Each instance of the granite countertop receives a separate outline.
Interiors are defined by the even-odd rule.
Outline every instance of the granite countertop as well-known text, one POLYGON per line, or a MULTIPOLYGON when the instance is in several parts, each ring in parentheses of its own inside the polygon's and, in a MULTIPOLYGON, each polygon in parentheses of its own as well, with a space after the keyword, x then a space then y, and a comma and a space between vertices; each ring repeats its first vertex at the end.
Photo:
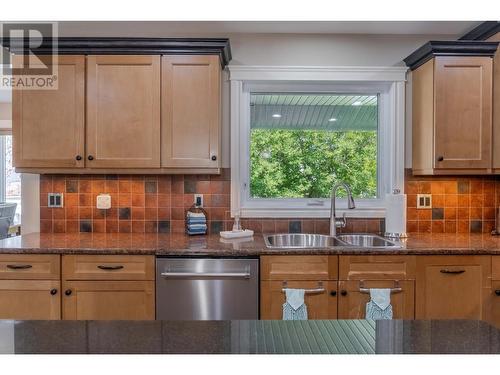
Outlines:
POLYGON ((411 354, 483 354, 500 353, 500 331, 482 321, 452 320, 424 321, 403 321, 399 320, 385 321, 353 320, 294 321, 16 321, 0 320, 0 354, 127 354, 136 353, 159 354, 200 354, 204 353, 235 354, 411 354))
POLYGON ((189 236, 182 234, 97 234, 87 233, 65 234, 45 234, 35 233, 26 235, 0 240, 0 253, 67 254, 123 254, 191 256, 251 256, 281 254, 314 254, 333 255, 337 254, 352 255, 391 254, 427 255, 434 254, 479 255, 485 254, 500 255, 500 236, 493 236, 489 234, 411 234, 407 240, 401 243, 402 247, 386 249, 376 248, 339 247, 328 249, 266 249, 262 234, 257 234, 250 240, 224 241, 218 235, 196 236, 189 236))

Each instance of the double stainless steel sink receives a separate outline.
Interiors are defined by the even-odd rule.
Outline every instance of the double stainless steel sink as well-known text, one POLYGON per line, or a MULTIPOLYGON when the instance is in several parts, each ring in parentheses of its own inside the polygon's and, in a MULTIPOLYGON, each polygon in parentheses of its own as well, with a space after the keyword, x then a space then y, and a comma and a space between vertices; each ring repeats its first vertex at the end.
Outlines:
POLYGON ((398 248, 402 246, 394 242, 377 235, 371 234, 343 234, 335 236, 322 235, 318 234, 287 233, 285 234, 280 234, 264 235, 264 239, 267 247, 273 249, 297 249, 320 248, 348 247, 365 248, 398 248))

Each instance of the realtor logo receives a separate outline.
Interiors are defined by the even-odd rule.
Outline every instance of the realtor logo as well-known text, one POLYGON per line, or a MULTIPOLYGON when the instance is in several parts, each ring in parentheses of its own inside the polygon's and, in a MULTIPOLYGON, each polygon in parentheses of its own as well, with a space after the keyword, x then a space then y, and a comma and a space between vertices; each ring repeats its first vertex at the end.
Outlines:
POLYGON ((57 24, 48 22, 41 22, 39 23, 1 23, 0 43, 2 48, 0 49, 1 57, 2 71, 0 77, 0 88, 23 89, 57 89, 57 24))

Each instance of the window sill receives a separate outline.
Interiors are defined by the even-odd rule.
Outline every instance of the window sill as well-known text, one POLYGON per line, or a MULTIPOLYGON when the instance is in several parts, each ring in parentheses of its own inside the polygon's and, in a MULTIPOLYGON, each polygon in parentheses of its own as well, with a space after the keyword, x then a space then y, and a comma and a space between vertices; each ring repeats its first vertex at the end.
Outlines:
MULTIPOLYGON (((323 209, 313 208, 309 209, 279 208, 250 208, 240 207, 240 217, 245 218, 330 218, 330 209, 323 209)), ((345 213, 346 217, 355 218, 385 218, 386 213, 386 209, 382 207, 378 208, 361 208, 352 210, 346 209, 336 209, 337 216, 341 216, 345 213)))

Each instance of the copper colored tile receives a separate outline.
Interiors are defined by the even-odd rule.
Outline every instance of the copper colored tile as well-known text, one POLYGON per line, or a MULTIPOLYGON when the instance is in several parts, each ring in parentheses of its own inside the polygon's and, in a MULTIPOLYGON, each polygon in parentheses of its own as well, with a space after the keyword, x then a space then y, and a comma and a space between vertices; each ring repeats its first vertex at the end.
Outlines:
POLYGON ((119 179, 118 184, 119 193, 130 193, 131 191, 131 182, 128 180, 120 180, 119 179))
POLYGON ((174 194, 183 194, 184 192, 184 176, 180 175, 174 175, 173 177, 172 175, 171 188, 171 192, 174 194))
POLYGON ((145 187, 144 180, 142 179, 138 180, 132 180, 131 183, 131 189, 132 193, 139 194, 144 194, 145 192, 145 187))
POLYGON ((91 184, 92 186, 92 193, 104 193, 105 191, 105 180, 92 180, 91 184))
POLYGON ((406 193, 415 195, 419 193, 419 183, 415 181, 410 181, 412 182, 408 182, 406 186, 406 193))
POLYGON ((433 195, 432 198, 432 206, 435 208, 443 208, 445 205, 445 195, 433 195))
POLYGON ((416 207, 417 205, 417 195, 415 194, 408 194, 407 197, 407 207, 416 207))
POLYGON ((110 208, 111 209, 106 210, 106 219, 117 220, 119 216, 119 212, 118 208, 114 207, 110 208))
POLYGON ((65 193, 66 186, 65 179, 64 177, 60 177, 58 176, 53 178, 53 182, 52 191, 54 193, 65 193))
POLYGON ((148 208, 156 208, 158 207, 158 203, 157 194, 146 194, 145 197, 145 207, 148 208))
POLYGON ((483 182, 481 178, 475 178, 471 180, 470 186, 470 190, 471 194, 482 194, 483 192, 483 182))
POLYGON ((171 177, 169 176, 159 176, 158 179, 158 193, 163 194, 170 194, 171 192, 171 177))
POLYGON ((40 193, 48 193, 53 192, 52 179, 48 180, 40 180, 40 185, 39 190, 40 188, 40 193))
POLYGON ((381 230, 380 225, 380 220, 378 219, 368 219, 366 222, 366 231, 369 233, 380 233, 381 230))
POLYGON ((431 193, 434 194, 444 194, 445 192, 445 183, 442 181, 432 181, 431 184, 431 193))
POLYGON ((52 224, 53 224, 52 220, 40 220, 40 232, 43 233, 52 233, 52 228, 53 228, 52 224))
MULTIPOLYGON (((265 219, 263 220, 262 221, 262 232, 265 234, 270 233, 268 234, 272 234, 275 233, 276 229, 275 220, 273 219, 265 219)), ((314 226, 314 221, 313 224, 314 226)))
POLYGON ((65 218, 65 209, 63 208, 53 208, 52 217, 53 220, 64 220, 65 218))
POLYGON ((446 207, 444 210, 444 219, 447 220, 456 220, 457 216, 457 208, 452 208, 446 207))
POLYGON ((416 208, 407 208, 407 220, 416 220, 418 219, 418 215, 417 210, 416 208))
POLYGON ((133 220, 144 220, 145 218, 145 208, 141 207, 132 207, 131 214, 132 221, 133 220))
POLYGON ((460 221, 457 221, 457 232, 460 233, 468 233, 470 232, 469 225, 469 221, 462 220, 458 220, 460 221))
POLYGON ((483 197, 483 207, 496 207, 495 196, 494 194, 484 194, 483 197))
MULTIPOLYGON (((224 220, 225 218, 225 208, 211 208, 210 211, 210 220, 224 220)), ((274 220, 273 223, 274 225, 274 220)))
POLYGON ((93 207, 92 210, 92 215, 93 219, 104 219, 106 216, 106 210, 95 208, 97 207, 93 207))
POLYGON ((445 221, 445 233, 456 233, 457 231, 457 222, 455 221, 445 221))
POLYGON ((79 197, 79 205, 82 206, 92 206, 92 195, 90 194, 80 194, 79 197))
POLYGON ((184 233, 185 231, 185 225, 184 220, 171 220, 171 233, 184 233))
POLYGON ((205 194, 207 195, 204 195, 204 207, 212 207, 212 199, 213 195, 209 194, 205 194))
POLYGON ((469 208, 458 208, 457 211, 457 218, 460 220, 469 220, 470 216, 469 208))
POLYGON ((93 220, 92 225, 92 231, 95 233, 105 233, 105 220, 93 220))
POLYGON ((418 220, 420 221, 423 220, 431 220, 432 216, 432 211, 429 209, 417 209, 418 220))
POLYGON ((419 193, 422 194, 430 194, 431 192, 431 183, 427 181, 423 181, 419 182, 419 193))
POLYGON ((132 203, 131 194, 119 194, 118 205, 120 207, 130 207, 132 203))
POLYGON ((91 193, 92 191, 92 187, 91 180, 83 179, 82 178, 79 182, 79 192, 82 193, 91 193))
POLYGON ((491 233, 495 228, 495 221, 489 220, 485 220, 487 221, 483 221, 483 227, 482 225, 483 233, 491 233))
POLYGON ((40 219, 51 220, 52 220, 52 211, 53 209, 46 207, 40 207, 40 219))
POLYGON ((118 222, 119 224, 119 232, 122 233, 130 233, 131 231, 131 221, 126 221, 122 220, 118 222))
POLYGON ((79 218, 82 219, 91 219, 92 217, 92 208, 90 207, 80 207, 79 212, 79 218))
POLYGON ((40 193, 39 199, 41 208, 42 207, 47 207, 48 205, 48 197, 47 193, 40 193))
POLYGON ((157 233, 158 231, 158 221, 154 220, 155 221, 145 221, 145 232, 148 233, 157 233))
POLYGON ((495 190, 495 181, 493 180, 485 180, 483 183, 483 193, 486 194, 494 194, 495 190))
POLYGON ((448 194, 446 195, 445 196, 445 202, 444 206, 447 207, 457 207, 458 205, 458 196, 455 194, 448 194))
POLYGON ((248 220, 246 225, 245 225, 244 229, 248 229, 252 230, 256 233, 262 233, 262 224, 261 220, 255 219, 253 220, 248 220))
POLYGON ((171 215, 173 220, 184 220, 185 216, 185 212, 184 208, 173 207, 175 208, 171 208, 171 215))
POLYGON ((471 207, 483 207, 483 203, 484 203, 482 194, 474 194, 470 196, 471 198, 471 207))
POLYGON ((216 195, 212 195, 212 199, 211 206, 214 207, 229 207, 229 195, 225 194, 214 194, 216 195))
POLYGON ((65 233, 66 231, 66 221, 64 220, 54 220, 53 223, 53 232, 56 233, 65 233))
POLYGON ((275 221, 276 233, 287 233, 289 232, 288 227, 288 220, 284 219, 278 219, 275 221))
POLYGON ((444 221, 442 220, 436 220, 432 221, 432 233, 444 233, 444 221))
POLYGON ((491 207, 487 207, 483 208, 483 220, 495 220, 495 208, 491 207))
POLYGON ((170 207, 171 205, 171 195, 169 194, 158 194, 158 207, 170 207))
POLYGON ((158 209, 156 208, 146 208, 145 211, 145 219, 148 220, 158 220, 158 209))
POLYGON ((79 221, 77 220, 67 220, 66 223, 66 233, 78 233, 79 231, 79 221))
POLYGON ((66 219, 78 219, 79 217, 79 207, 66 207, 65 210, 66 211, 65 213, 66 219))
POLYGON ((145 207, 145 195, 143 194, 132 194, 131 203, 132 201, 132 207, 145 207))
POLYGON ((105 192, 110 193, 117 193, 119 190, 119 181, 117 180, 106 180, 105 183, 105 192))
POLYGON ((457 204, 458 202, 458 207, 469 207, 470 205, 470 195, 466 194, 459 194, 457 204))
POLYGON ((418 222, 416 221, 407 221, 407 232, 410 233, 417 233, 418 231, 418 222))
POLYGON ((312 219, 303 219, 301 223, 301 227, 302 233, 314 233, 314 220, 312 219))
POLYGON ((169 208, 158 208, 158 220, 163 221, 172 219, 171 218, 171 209, 169 208))
POLYGON ((457 194, 458 192, 458 190, 457 181, 444 181, 443 184, 444 184, 444 188, 445 194, 457 194))
POLYGON ((421 233, 431 233, 431 221, 426 220, 424 221, 419 221, 418 224, 418 232, 421 233))
POLYGON ((132 223, 132 233, 144 233, 145 231, 145 223, 143 220, 137 221, 133 220, 132 223))
POLYGON ((322 234, 329 234, 330 229, 330 225, 329 220, 325 219, 318 219, 316 220, 315 221, 315 233, 322 234))
POLYGON ((79 206, 79 194, 75 193, 66 193, 64 197, 64 205, 70 207, 79 206))
POLYGON ((482 220, 482 208, 480 207, 471 207, 470 210, 470 220, 482 220))
MULTIPOLYGON (((194 194, 184 194, 183 199, 183 207, 188 208, 192 206, 194 202, 194 194)), ((205 201, 204 204, 205 207, 211 207, 207 205, 205 201)))
POLYGON ((196 193, 199 194, 207 194, 211 192, 211 190, 210 185, 211 185, 210 181, 197 181, 196 184, 196 193))
MULTIPOLYGON (((184 194, 172 194, 171 197, 171 207, 179 207, 184 208, 184 194)), ((205 201, 205 206, 209 207, 208 206, 206 203, 206 199, 205 201)))
POLYGON ((118 221, 116 220, 106 220, 106 232, 109 233, 118 233, 118 221))

